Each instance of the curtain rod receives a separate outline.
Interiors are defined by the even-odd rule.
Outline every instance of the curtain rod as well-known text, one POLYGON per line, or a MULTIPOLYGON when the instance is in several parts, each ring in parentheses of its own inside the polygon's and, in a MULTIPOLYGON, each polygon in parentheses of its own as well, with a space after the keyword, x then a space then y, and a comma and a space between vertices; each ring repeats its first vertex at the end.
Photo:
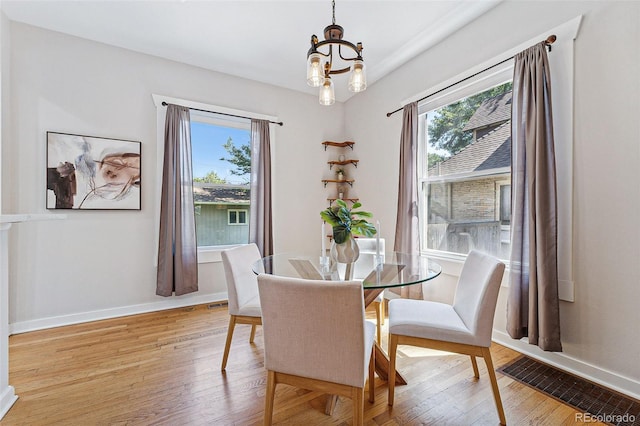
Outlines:
MULTIPOLYGON (((458 84, 474 77, 489 70, 510 60, 516 56, 514 55, 473 74, 460 80, 445 87, 436 91, 417 100, 418 103, 428 98, 452 87, 458 84)), ((551 35, 544 41, 551 52, 551 46, 556 40, 556 35, 551 35)), ((401 107, 391 112, 389 112, 385 115, 388 117, 402 110, 405 107, 401 107)))
MULTIPOLYGON (((247 119, 251 119, 251 117, 241 116, 242 115, 237 115, 226 113, 212 111, 194 108, 188 107, 187 108, 191 110, 210 113, 228 116, 247 119)), ((269 123, 276 124, 280 126, 283 126, 283 122, 277 122, 269 120, 267 120, 269 123)), ((164 106, 170 105, 167 102, 163 101, 162 104, 164 106)))

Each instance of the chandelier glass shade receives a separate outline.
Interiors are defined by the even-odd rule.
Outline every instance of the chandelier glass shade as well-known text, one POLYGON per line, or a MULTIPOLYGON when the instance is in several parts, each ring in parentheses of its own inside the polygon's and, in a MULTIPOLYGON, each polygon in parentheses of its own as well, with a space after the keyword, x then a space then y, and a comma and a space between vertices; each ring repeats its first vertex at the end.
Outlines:
POLYGON ((344 28, 335 24, 335 0, 332 1, 333 19, 332 24, 324 29, 324 40, 320 42, 315 34, 311 36, 311 47, 307 54, 307 84, 313 87, 320 87, 320 93, 319 100, 322 105, 332 105, 335 101, 334 87, 330 76, 350 72, 348 88, 351 92, 357 93, 365 90, 367 85, 366 74, 366 68, 362 56, 362 43, 355 44, 343 39, 344 28))

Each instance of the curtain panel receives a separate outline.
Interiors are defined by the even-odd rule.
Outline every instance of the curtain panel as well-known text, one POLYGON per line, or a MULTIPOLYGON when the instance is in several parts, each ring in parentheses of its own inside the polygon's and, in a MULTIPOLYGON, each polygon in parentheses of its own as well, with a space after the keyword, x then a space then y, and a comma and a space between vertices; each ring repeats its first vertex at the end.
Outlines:
POLYGON ((251 119, 251 168, 250 191, 250 213, 249 240, 257 245, 263 256, 273 255, 272 207, 271 186, 271 165, 269 121, 265 120, 251 119))
MULTIPOLYGON (((418 133, 418 107, 417 102, 413 102, 403 107, 403 119, 400 143, 399 180, 396 228, 394 246, 394 251, 406 253, 419 253, 419 226, 417 180, 417 155, 418 133)), ((388 290, 405 298, 423 299, 422 286, 414 285, 388 290)))
POLYGON ((181 295, 197 291, 198 287, 197 248, 192 187, 191 143, 190 132, 190 112, 188 108, 175 105, 168 105, 166 113, 164 155, 160 217, 157 280, 156 294, 162 296, 181 295))
POLYGON ((545 42, 542 42, 516 55, 514 61, 512 120, 512 209, 511 236, 510 284, 507 308, 507 330, 512 338, 517 339, 528 336, 528 341, 546 351, 561 351, 558 286, 557 249, 557 194, 550 79, 550 72, 545 42))

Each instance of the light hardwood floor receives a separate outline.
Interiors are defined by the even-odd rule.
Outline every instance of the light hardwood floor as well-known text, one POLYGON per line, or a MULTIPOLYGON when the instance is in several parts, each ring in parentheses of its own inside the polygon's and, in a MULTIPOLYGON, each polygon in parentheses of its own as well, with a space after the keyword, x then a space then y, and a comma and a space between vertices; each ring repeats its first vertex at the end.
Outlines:
MULTIPOLYGON (((0 423, 6 425, 255 425, 262 424, 266 376, 263 366, 262 329, 258 327, 254 344, 248 344, 250 326, 236 326, 226 372, 220 371, 228 320, 226 306, 210 308, 203 305, 26 333, 10 337, 10 381, 20 398, 0 423)), ((376 378, 376 401, 372 404, 365 400, 365 425, 498 425, 498 419, 485 366, 480 360, 480 381, 475 380, 468 357, 403 346, 398 349, 398 369, 408 381, 408 385, 396 387, 394 408, 387 406, 387 383, 376 378)), ((575 410, 555 400, 497 373, 507 421, 511 425, 575 425, 575 410)), ((324 414, 326 395, 281 385, 276 390, 274 417, 275 424, 300 425, 348 425, 351 420, 351 401, 341 398, 332 417, 324 414)), ((495 344, 491 349, 496 368, 515 358, 518 353, 495 344)))

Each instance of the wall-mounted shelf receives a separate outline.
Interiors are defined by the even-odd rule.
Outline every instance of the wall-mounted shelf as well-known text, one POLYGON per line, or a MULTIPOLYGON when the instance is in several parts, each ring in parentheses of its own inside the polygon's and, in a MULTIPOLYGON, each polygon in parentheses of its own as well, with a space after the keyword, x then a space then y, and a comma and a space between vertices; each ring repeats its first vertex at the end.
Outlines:
POLYGON ((355 180, 351 179, 338 180, 328 179, 323 179, 322 181, 324 185, 325 189, 328 182, 329 183, 346 183, 350 185, 351 186, 353 186, 353 182, 355 182, 355 180))
POLYGON ((348 160, 338 161, 330 161, 326 162, 329 164, 331 170, 333 165, 347 165, 352 164, 357 168, 359 160, 355 160, 349 159, 348 160))
POLYGON ((321 143, 324 145, 325 152, 327 148, 327 146, 340 147, 348 147, 352 149, 353 151, 353 146, 356 142, 349 141, 341 142, 325 141, 321 143))
MULTIPOLYGON (((359 198, 344 198, 341 200, 346 201, 348 201, 352 203, 355 203, 359 201, 359 198)), ((327 201, 329 201, 329 206, 331 206, 333 202, 334 202, 338 199, 336 198, 327 198, 327 201)))

